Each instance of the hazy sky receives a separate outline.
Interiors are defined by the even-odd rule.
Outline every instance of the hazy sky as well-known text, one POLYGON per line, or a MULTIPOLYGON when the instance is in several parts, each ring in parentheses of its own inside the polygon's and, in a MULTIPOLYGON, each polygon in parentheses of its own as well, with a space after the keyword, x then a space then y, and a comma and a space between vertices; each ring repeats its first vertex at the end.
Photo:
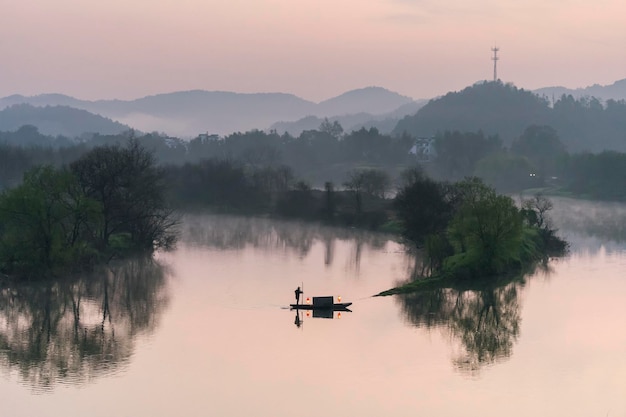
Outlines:
POLYGON ((608 84, 626 77, 626 0, 98 0, 0 0, 0 96, 15 94, 63 93, 86 99, 107 98, 129 99, 164 92, 195 89, 247 92, 288 92, 316 102, 355 88, 376 85, 416 98, 429 98, 494 76, 490 48, 496 44, 500 47, 499 78, 526 89, 557 85, 584 87, 595 83, 608 84))

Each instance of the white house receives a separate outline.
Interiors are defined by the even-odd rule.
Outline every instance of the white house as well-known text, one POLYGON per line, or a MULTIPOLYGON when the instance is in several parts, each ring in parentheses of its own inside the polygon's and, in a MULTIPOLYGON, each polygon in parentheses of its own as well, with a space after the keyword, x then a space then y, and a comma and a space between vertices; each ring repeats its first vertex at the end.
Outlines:
POLYGON ((414 144, 409 151, 410 154, 415 155, 417 160, 424 161, 429 161, 433 159, 436 155, 436 151, 434 147, 434 138, 432 137, 428 138, 424 137, 420 137, 416 139, 414 144))

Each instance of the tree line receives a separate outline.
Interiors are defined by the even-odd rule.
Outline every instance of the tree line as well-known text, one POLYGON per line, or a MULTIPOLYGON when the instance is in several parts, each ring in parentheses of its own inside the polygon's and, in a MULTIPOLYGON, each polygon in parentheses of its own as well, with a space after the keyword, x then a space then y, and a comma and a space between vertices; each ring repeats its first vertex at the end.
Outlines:
POLYGON ((622 178, 626 169, 626 156, 616 151, 570 153, 556 130, 548 125, 530 125, 507 146, 498 134, 489 135, 481 131, 442 131, 431 139, 434 152, 425 161, 409 153, 416 141, 409 136, 393 137, 381 134, 374 129, 364 129, 346 134, 338 123, 325 121, 317 130, 304 131, 298 138, 273 132, 252 131, 234 134, 221 138, 202 135, 188 142, 156 134, 139 135, 131 131, 121 135, 96 135, 85 141, 66 143, 39 134, 35 128, 27 126, 15 132, 0 132, 0 189, 18 185, 26 171, 36 165, 49 164, 58 167, 71 163, 96 146, 118 146, 125 143, 131 138, 153 153, 158 164, 165 166, 181 166, 198 163, 203 160, 236 161, 248 170, 277 169, 282 166, 289 166, 294 176, 320 190, 328 180, 340 186, 354 170, 374 169, 385 171, 391 178, 397 178, 403 170, 420 162, 431 177, 441 180, 457 181, 467 176, 477 176, 500 192, 515 193, 530 188, 557 187, 563 191, 600 199, 623 200, 626 196, 622 178), (50 146, 41 145, 48 138, 50 146), (609 165, 615 175, 606 170, 609 165), (16 145, 22 141, 28 146, 16 145))
POLYGON ((130 252, 149 251, 174 244, 176 217, 166 204, 163 171, 157 165, 153 155, 132 139, 126 146, 106 146, 94 148, 67 166, 39 165, 27 171, 20 185, 4 190, 0 196, 0 272, 10 276, 33 278, 54 275, 68 270, 89 268, 95 264, 130 252))
POLYGON ((623 185, 626 177, 626 154, 616 151, 568 153, 557 132, 552 127, 532 125, 526 128, 520 137, 516 138, 509 147, 505 147, 497 135, 487 136, 482 132, 468 132, 448 131, 437 135, 433 141, 435 156, 423 165, 426 171, 435 179, 457 181, 468 176, 477 176, 501 193, 516 193, 528 189, 546 189, 551 192, 561 193, 597 199, 622 201, 626 199, 626 189, 623 185))

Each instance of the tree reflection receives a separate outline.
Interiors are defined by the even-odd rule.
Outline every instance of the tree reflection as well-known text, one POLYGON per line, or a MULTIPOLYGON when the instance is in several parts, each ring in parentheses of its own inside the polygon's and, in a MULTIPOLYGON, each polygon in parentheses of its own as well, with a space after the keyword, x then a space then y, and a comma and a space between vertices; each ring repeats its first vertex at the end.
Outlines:
POLYGON ((512 353, 513 347, 519 335, 520 317, 520 309, 519 294, 524 285, 523 279, 518 278, 495 282, 488 282, 471 287, 439 288, 430 289, 399 296, 404 314, 416 326, 431 328, 444 328, 452 337, 460 342, 461 350, 453 359, 454 366, 461 371, 472 374, 478 371, 484 366, 509 357, 512 353))
POLYGON ((301 257, 306 257, 316 242, 321 242, 325 247, 324 261, 326 265, 331 266, 334 259, 335 241, 340 240, 350 240, 354 242, 354 249, 352 254, 351 265, 354 269, 358 270, 364 248, 382 249, 389 240, 391 236, 380 233, 375 233, 364 230, 325 226, 321 224, 260 218, 242 217, 223 215, 187 215, 184 222, 185 226, 180 241, 184 244, 213 248, 221 250, 240 250, 249 246, 255 248, 290 251, 301 257))
POLYGON ((37 390, 49 390, 57 383, 84 383, 96 377, 118 371, 127 364, 132 354, 137 335, 153 333, 168 299, 166 288, 166 271, 152 259, 142 258, 114 265, 96 273, 76 279, 25 285, 4 286, 0 291, 0 364, 7 372, 16 371, 25 383, 37 390))

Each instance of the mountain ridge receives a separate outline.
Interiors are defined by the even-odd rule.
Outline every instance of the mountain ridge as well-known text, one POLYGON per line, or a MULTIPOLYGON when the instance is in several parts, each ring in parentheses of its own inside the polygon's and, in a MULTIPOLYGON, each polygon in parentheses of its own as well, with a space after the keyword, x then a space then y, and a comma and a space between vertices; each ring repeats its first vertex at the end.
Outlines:
POLYGON ((611 84, 607 85, 594 84, 590 86, 577 88, 569 88, 562 86, 545 87, 533 90, 534 93, 540 96, 548 98, 554 97, 556 99, 560 98, 563 95, 571 95, 575 98, 592 97, 603 100, 626 100, 626 78, 624 79, 618 80, 611 84))
POLYGON ((34 106, 30 104, 15 104, 0 110, 0 131, 16 131, 25 126, 35 126, 41 134, 53 136, 63 136, 69 138, 74 138, 93 133, 105 134, 117 134, 130 129, 130 127, 101 116, 89 112, 85 110, 63 105, 51 106, 34 106))
MULTIPOLYGON (((346 130, 375 127, 382 131, 391 131, 398 121, 417 112, 428 100, 418 100, 378 86, 370 86, 354 89, 318 102, 307 100, 290 93, 274 92, 246 93, 217 90, 210 91, 197 89, 153 94, 131 100, 111 99, 85 100, 59 93, 51 93, 28 96, 14 94, 0 99, 0 110, 16 104, 29 104, 36 107, 53 106, 66 106, 89 112, 145 132, 158 132, 183 138, 192 138, 201 133, 225 135, 240 131, 274 129, 296 134, 306 129, 317 128, 324 118, 341 122, 346 130)), ((604 100, 609 98, 617 100, 626 99, 626 78, 605 86, 597 84, 585 88, 547 87, 529 91, 547 101, 549 96, 557 98, 569 94, 575 97, 594 96, 604 100)))
POLYGON ((83 100, 60 94, 45 94, 28 97, 17 94, 0 99, 0 109, 15 104, 29 104, 40 107, 47 105, 64 105, 88 111, 147 132, 155 131, 164 132, 172 136, 193 137, 204 132, 224 134, 255 129, 266 129, 279 120, 292 121, 310 115, 321 117, 330 117, 340 114, 360 113, 366 111, 377 113, 385 113, 407 103, 410 98, 380 87, 367 87, 363 89, 352 90, 343 94, 318 103, 306 100, 289 93, 238 93, 222 91, 191 90, 157 94, 132 100, 83 100), (361 100, 352 99, 360 94, 361 100))

